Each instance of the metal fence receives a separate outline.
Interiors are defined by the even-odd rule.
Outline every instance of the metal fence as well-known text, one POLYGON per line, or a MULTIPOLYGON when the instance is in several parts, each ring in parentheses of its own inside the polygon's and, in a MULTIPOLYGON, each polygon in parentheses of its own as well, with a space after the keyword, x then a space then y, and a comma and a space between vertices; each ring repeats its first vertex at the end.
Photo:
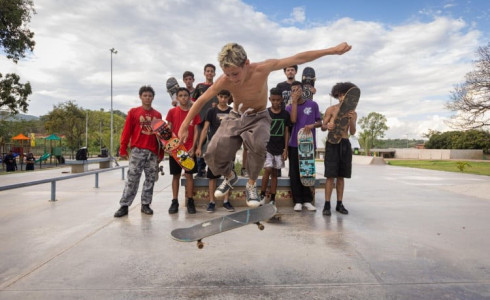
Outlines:
POLYGON ((51 183, 51 197, 50 201, 56 201, 56 182, 58 181, 67 180, 79 177, 91 175, 95 175, 95 188, 99 188, 99 173, 107 172, 112 171, 119 169, 122 171, 121 175, 123 181, 125 178, 125 173, 124 169, 128 166, 119 166, 111 168, 103 169, 99 169, 82 173, 80 173, 59 177, 44 179, 33 181, 3 186, 0 186, 0 191, 15 189, 19 188, 28 187, 41 184, 51 183))

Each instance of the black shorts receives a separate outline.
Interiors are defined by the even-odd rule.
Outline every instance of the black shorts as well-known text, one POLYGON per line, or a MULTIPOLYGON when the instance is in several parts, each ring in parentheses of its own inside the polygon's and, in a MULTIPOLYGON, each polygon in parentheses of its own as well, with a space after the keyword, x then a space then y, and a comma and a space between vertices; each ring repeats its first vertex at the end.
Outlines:
POLYGON ((207 171, 206 177, 209 179, 217 179, 221 177, 221 175, 214 175, 210 169, 208 166, 207 171))
MULTIPOLYGON (((182 169, 184 169, 172 158, 174 157, 169 156, 169 164, 170 174, 173 175, 177 175, 182 173, 182 169)), ((185 171, 186 174, 193 174, 197 173, 197 162, 194 167, 191 171, 185 171)), ((195 161, 195 156, 194 159, 195 161)))
POLYGON ((328 178, 342 177, 345 178, 351 178, 352 168, 352 150, 351 145, 349 140, 343 138, 339 144, 332 144, 327 141, 325 149, 325 160, 324 158, 325 171, 324 176, 328 178))

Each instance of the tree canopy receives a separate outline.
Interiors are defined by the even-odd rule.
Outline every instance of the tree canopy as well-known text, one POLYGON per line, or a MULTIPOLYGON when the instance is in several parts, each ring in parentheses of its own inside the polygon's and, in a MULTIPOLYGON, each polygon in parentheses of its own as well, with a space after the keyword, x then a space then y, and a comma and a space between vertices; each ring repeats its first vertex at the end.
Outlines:
POLYGON ((450 123, 453 127, 464 129, 476 129, 490 126, 490 42, 484 47, 479 47, 477 51, 478 58, 475 62, 475 69, 466 74, 464 83, 456 85, 454 89, 451 93, 451 101, 447 104, 447 108, 456 112, 450 123))
POLYGON ((370 112, 366 117, 362 117, 359 121, 359 124, 362 130, 359 134, 359 142, 366 152, 369 152, 376 140, 380 138, 384 137, 385 131, 390 128, 386 125, 387 121, 385 116, 379 113, 374 112, 370 112))
MULTIPOLYGON (((35 13, 32 0, 0 0, 0 52, 5 53, 7 58, 12 60, 15 63, 26 56, 26 51, 33 51, 35 44, 34 37, 34 33, 30 31, 27 25, 30 21, 31 15, 35 13)), ((12 73, 4 76, 0 73, 0 108, 5 108, 15 115, 20 111, 26 112, 28 105, 28 96, 33 93, 29 82, 24 84, 20 83, 20 77, 12 73)))

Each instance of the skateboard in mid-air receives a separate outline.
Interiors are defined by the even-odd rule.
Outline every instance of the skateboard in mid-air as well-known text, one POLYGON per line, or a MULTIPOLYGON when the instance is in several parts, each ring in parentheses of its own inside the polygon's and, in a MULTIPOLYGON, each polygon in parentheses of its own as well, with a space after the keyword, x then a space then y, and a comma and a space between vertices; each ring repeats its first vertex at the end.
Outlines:
POLYGON ((193 242, 197 241, 197 246, 201 250, 204 246, 202 239, 217 234, 253 223, 257 225, 260 230, 264 230, 264 225, 259 222, 269 219, 275 215, 278 209, 272 204, 267 204, 256 208, 248 208, 244 210, 209 220, 191 227, 174 229, 171 233, 171 235, 175 240, 183 242, 193 242))
POLYGON ((164 120, 158 119, 154 119, 151 124, 152 131, 155 133, 159 140, 162 144, 165 152, 167 152, 180 166, 190 172, 195 166, 195 162, 188 152, 184 145, 180 145, 180 140, 172 131, 168 123, 164 120))
POLYGON ((298 133, 298 151, 299 165, 300 179, 303 186, 314 186, 316 177, 315 163, 314 142, 313 135, 310 130, 307 134, 304 129, 305 128, 301 128, 298 133))
POLYGON ((175 77, 171 77, 167 79, 166 84, 166 88, 172 100, 172 106, 177 106, 177 92, 179 88, 179 85, 175 77))
POLYGON ((314 69, 310 67, 306 67, 303 71, 302 75, 302 79, 301 81, 303 85, 303 89, 302 98, 306 100, 310 100, 313 99, 313 93, 310 88, 315 86, 314 85, 316 80, 315 70, 314 69))
POLYGON ((352 87, 347 91, 341 104, 338 112, 334 120, 335 128, 329 132, 327 138, 328 142, 332 144, 339 144, 342 138, 342 133, 346 130, 349 125, 349 118, 347 117, 347 113, 356 109, 360 98, 360 89, 357 87, 352 87))

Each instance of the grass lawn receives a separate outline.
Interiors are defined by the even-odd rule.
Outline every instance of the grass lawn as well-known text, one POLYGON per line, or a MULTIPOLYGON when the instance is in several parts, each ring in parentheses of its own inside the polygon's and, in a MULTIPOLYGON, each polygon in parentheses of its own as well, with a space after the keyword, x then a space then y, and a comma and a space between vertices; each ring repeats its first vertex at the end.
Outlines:
POLYGON ((434 170, 455 172, 459 172, 471 174, 484 175, 490 176, 490 162, 487 162, 464 160, 459 161, 455 160, 387 160, 387 164, 394 166, 400 166, 418 168, 429 169, 434 170), (464 169, 461 172, 460 168, 464 169))

